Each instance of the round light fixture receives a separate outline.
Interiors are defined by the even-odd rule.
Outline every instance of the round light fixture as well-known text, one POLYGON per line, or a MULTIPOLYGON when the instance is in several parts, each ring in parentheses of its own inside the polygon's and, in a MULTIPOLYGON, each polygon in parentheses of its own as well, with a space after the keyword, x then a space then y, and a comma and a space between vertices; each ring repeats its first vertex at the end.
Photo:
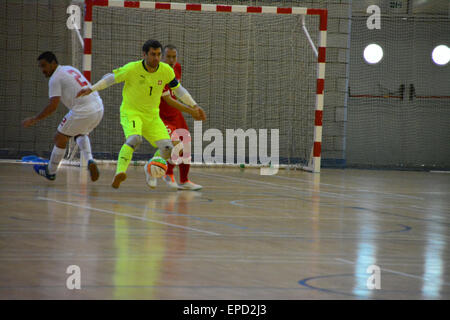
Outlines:
POLYGON ((363 55, 366 62, 370 64, 375 64, 379 62, 380 62, 383 57, 383 49, 377 44, 368 44, 364 50, 363 55))
POLYGON ((435 47, 432 52, 432 59, 434 63, 438 65, 443 66, 449 63, 450 59, 450 48, 445 45, 440 45, 436 47, 435 47))

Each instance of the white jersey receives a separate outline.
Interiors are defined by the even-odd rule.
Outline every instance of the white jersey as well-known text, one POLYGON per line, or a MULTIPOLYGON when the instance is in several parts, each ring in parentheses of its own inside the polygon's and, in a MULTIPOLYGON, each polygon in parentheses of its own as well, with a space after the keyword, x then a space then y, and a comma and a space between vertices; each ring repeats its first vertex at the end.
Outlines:
POLYGON ((76 98, 77 93, 84 87, 92 87, 88 80, 84 77, 80 71, 71 66, 63 66, 59 65, 50 78, 49 83, 49 98, 59 96, 62 102, 74 115, 81 116, 88 115, 103 110, 103 104, 98 92, 94 92, 87 96, 76 98))

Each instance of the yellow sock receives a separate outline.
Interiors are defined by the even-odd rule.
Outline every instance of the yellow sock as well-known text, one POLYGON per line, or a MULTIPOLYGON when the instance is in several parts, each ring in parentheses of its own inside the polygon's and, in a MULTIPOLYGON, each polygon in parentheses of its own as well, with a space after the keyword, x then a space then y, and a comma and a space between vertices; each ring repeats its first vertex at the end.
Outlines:
POLYGON ((126 172, 133 155, 134 149, 126 144, 124 144, 121 149, 119 154, 116 172, 116 174, 122 172, 126 172))

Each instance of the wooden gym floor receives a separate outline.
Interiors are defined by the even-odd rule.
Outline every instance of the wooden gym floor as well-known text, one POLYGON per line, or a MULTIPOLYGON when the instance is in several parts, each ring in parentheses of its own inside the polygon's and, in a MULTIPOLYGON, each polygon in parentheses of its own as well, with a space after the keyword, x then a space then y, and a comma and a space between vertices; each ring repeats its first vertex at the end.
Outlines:
POLYGON ((0 163, 0 299, 450 299, 450 174, 443 173, 324 169, 320 175, 299 171, 282 170, 275 176, 260 176, 257 169, 223 169, 191 168, 190 179, 205 186, 201 192, 169 190, 160 179, 158 188, 153 191, 146 187, 142 166, 129 168, 127 179, 117 191, 109 187, 115 166, 100 165, 101 177, 96 183, 89 182, 87 172, 75 167, 61 167, 53 183, 35 174, 29 164, 0 163), (66 288, 67 268, 72 264, 80 267, 81 289, 70 290, 66 288), (379 266, 381 289, 368 289, 367 282, 371 274, 366 271, 371 264, 379 266))

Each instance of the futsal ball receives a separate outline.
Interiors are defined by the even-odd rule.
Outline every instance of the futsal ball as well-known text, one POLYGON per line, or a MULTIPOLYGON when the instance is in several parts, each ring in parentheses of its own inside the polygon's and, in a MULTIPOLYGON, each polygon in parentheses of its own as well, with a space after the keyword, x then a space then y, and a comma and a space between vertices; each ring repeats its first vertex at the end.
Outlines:
POLYGON ((157 156, 159 157, 154 157, 148 161, 147 170, 150 175, 155 178, 160 178, 165 175, 165 174, 167 170, 167 162, 164 158, 157 156))

